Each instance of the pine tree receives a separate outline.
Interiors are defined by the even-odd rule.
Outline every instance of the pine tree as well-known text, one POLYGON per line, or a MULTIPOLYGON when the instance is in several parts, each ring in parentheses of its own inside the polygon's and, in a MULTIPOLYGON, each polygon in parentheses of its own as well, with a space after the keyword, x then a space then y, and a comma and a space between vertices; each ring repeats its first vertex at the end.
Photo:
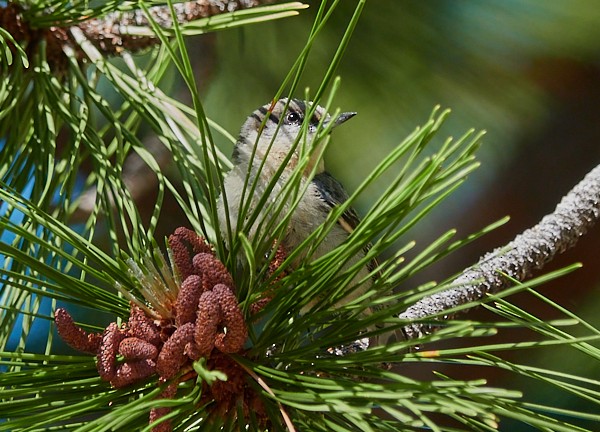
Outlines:
MULTIPOLYGON (((439 138, 449 111, 438 108, 388 155, 301 248, 315 247, 358 196, 386 173, 394 177, 345 244, 317 260, 291 266, 301 253, 274 247, 287 226, 276 226, 269 237, 250 239, 240 235, 227 251, 217 224, 216 203, 230 161, 214 143, 216 134, 233 143, 236 138, 208 118, 201 100, 187 37, 301 14, 307 5, 297 2, 274 4, 257 0, 204 0, 186 3, 9 2, 0 8, 0 136, 4 140, 0 161, 0 254, 3 258, 0 320, 0 430, 206 430, 497 430, 509 419, 543 430, 593 430, 598 421, 598 381, 591 377, 535 367, 510 361, 503 352, 561 346, 599 360, 598 329, 542 295, 536 288, 575 269, 577 265, 532 278, 533 272, 584 235, 600 216, 600 171, 596 167, 545 219, 507 245, 483 257, 477 265, 440 283, 398 290, 425 268, 505 222, 501 220, 461 240, 451 230, 410 258, 405 258, 414 245, 408 231, 455 191, 479 165, 475 157, 483 133, 470 130, 457 140, 439 138), (526 389, 486 384, 485 369, 502 369, 556 393, 579 397, 593 407, 588 413, 531 403, 526 389), (565 318, 547 322, 511 303, 508 295, 526 291, 562 313, 565 318), (351 289, 359 268, 383 254, 372 288, 342 307, 336 303, 351 289), (475 370, 472 380, 455 378, 435 372, 441 362, 475 370), (499 317, 495 322, 477 322, 460 313, 476 306, 487 308, 499 317), (169 94, 174 74, 184 81, 191 99, 189 106, 169 94), (434 379, 415 379, 405 371, 411 364, 430 364, 434 379), (364 259, 340 272, 340 265, 371 243, 364 259), (368 340, 397 330, 400 339, 376 346, 368 340), (495 333, 520 329, 520 340, 494 340, 495 333), (185 226, 172 228, 168 217, 176 211, 185 215, 185 226), (452 348, 456 340, 469 342, 452 348)), ((274 98, 301 93, 300 83, 308 59, 341 2, 320 2, 305 44, 274 98)), ((319 85, 305 96, 334 112, 341 82, 335 73, 366 3, 359 0, 319 85)), ((301 163, 283 193, 302 190, 301 163)), ((325 132, 312 152, 329 144, 325 132)))

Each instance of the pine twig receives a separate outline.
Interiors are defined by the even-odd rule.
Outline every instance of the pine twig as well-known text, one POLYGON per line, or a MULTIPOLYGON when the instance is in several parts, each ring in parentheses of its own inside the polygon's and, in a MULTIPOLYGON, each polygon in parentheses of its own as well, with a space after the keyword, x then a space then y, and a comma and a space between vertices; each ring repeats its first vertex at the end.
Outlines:
MULTIPOLYGON (((571 190, 560 202, 553 213, 547 215, 536 225, 524 231, 508 244, 483 256, 477 264, 467 269, 450 284, 453 288, 425 297, 399 314, 398 318, 412 322, 422 320, 428 317, 438 317, 448 310, 483 298, 487 295, 498 292, 511 286, 511 278, 522 281, 531 276, 534 270, 540 269, 557 255, 574 246, 579 238, 585 234, 600 218, 600 164, 587 174, 584 179, 571 190)), ((403 327, 404 336, 408 339, 416 338, 432 331, 430 325, 415 323, 403 327)))
MULTIPOLYGON (((97 19, 88 20, 78 25, 85 35, 102 53, 115 55, 124 49, 133 52, 160 43, 160 40, 153 35, 148 36, 142 35, 131 35, 128 31, 130 27, 142 27, 151 28, 150 22, 144 11, 139 9, 128 12, 114 12, 97 19)), ((271 3, 275 0, 197 0, 174 4, 175 18, 179 24, 199 19, 271 3)), ((162 28, 167 29, 173 27, 173 17, 168 6, 157 6, 147 9, 154 21, 162 28)))
MULTIPOLYGON (((58 24, 38 29, 34 23, 29 23, 25 18, 21 5, 9 1, 5 7, 0 7, 0 26, 8 31, 18 44, 25 44, 28 55, 32 55, 33 49, 39 46, 42 41, 46 42, 46 57, 53 71, 63 71, 67 65, 67 60, 63 51, 65 46, 72 48, 78 57, 84 57, 83 53, 74 42, 69 30, 78 29, 103 55, 118 56, 125 52, 135 53, 160 43, 159 39, 152 33, 148 17, 143 10, 121 11, 108 13, 100 17, 92 18, 70 25, 58 24), (148 28, 144 34, 130 34, 132 28, 148 28)), ((276 0, 196 0, 174 4, 175 18, 179 24, 199 19, 273 3, 276 0)), ((173 26, 173 18, 169 6, 157 6, 149 8, 149 13, 154 21, 162 28, 167 29, 173 26)))

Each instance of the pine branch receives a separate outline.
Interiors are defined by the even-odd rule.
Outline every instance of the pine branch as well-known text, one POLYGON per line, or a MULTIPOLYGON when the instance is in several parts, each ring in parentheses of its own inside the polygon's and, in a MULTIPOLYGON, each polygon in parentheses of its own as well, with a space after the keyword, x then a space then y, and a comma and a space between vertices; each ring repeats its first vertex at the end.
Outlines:
MULTIPOLYGON (((160 39, 151 31, 150 21, 145 11, 138 9, 124 12, 120 11, 110 12, 101 16, 74 23, 72 18, 66 20, 53 17, 52 11, 45 16, 40 16, 25 10, 16 3, 9 2, 5 7, 0 7, 0 27, 6 29, 17 44, 27 44, 28 57, 32 54, 32 50, 40 45, 43 40, 46 44, 46 56, 52 70, 63 71, 68 63, 63 51, 66 46, 72 47, 79 58, 84 55, 69 32, 74 29, 80 29, 86 38, 104 55, 117 56, 125 52, 138 52, 160 43, 160 39)), ((181 24, 204 18, 251 8, 272 3, 275 0, 197 0, 174 4, 175 19, 181 24)), ((163 29, 171 29, 173 24, 173 18, 169 5, 150 7, 147 14, 163 29)))
MULTIPOLYGON (((143 10, 138 9, 128 12, 116 12, 110 13, 100 18, 87 21, 79 25, 85 35, 102 53, 114 55, 125 49, 134 52, 152 45, 160 43, 159 39, 152 34, 148 35, 133 35, 129 32, 131 27, 145 27, 150 31, 151 26, 148 18, 143 10)), ((178 23, 184 23, 199 19, 271 3, 275 0, 198 0, 174 4, 175 17, 178 23)), ((173 27, 173 18, 169 6, 156 6, 148 9, 149 13, 154 21, 164 29, 173 27)))
MULTIPOLYGON (((512 285, 511 279, 523 281, 532 275, 534 271, 540 269, 557 255, 574 246, 579 238, 585 234, 600 218, 600 164, 586 175, 584 179, 565 196, 557 206, 554 212, 544 217, 538 224, 515 237, 510 243, 483 256, 476 265, 467 269, 449 284, 454 287, 425 297, 398 315, 400 319, 412 322, 421 321, 428 317, 438 317, 455 308, 483 298, 487 295, 498 292, 512 285)), ((413 323, 402 328, 407 339, 413 339, 433 331, 430 326, 420 323, 413 323)))

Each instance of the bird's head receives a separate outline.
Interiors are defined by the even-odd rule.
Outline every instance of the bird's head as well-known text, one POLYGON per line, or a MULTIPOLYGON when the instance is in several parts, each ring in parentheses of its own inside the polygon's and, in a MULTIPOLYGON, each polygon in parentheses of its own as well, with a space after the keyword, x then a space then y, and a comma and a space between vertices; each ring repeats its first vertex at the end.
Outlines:
MULTIPOLYGON (((318 106, 312 111, 312 102, 307 102, 297 99, 291 99, 283 98, 272 104, 267 104, 254 111, 248 118, 241 128, 240 136, 234 148, 233 159, 235 164, 248 163, 254 152, 254 159, 260 161, 265 159, 265 165, 275 170, 290 156, 287 162, 288 168, 293 169, 298 162, 299 156, 304 149, 310 148, 317 135, 320 123, 322 129, 327 127, 333 119, 322 106, 318 106), (303 139, 298 140, 303 128, 307 128, 303 139), (310 112, 310 118, 306 118, 310 112)), ((355 115, 355 112, 346 112, 341 114, 334 119, 333 127, 343 123, 355 115)), ((305 172, 312 170, 320 152, 313 152, 305 172)), ((323 171, 324 167, 318 166, 316 173, 323 171)))

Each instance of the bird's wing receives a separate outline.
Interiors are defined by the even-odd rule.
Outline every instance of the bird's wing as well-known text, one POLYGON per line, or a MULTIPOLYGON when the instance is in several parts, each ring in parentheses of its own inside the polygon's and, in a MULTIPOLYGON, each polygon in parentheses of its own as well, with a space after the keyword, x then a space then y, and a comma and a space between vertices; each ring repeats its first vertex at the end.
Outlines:
MULTIPOLYGON (((316 175, 313 180, 322 198, 330 208, 334 208, 348 200, 349 196, 340 182, 327 172, 323 172, 316 175)), ((357 213, 352 207, 348 207, 338 220, 338 224, 350 235, 359 223, 360 219, 357 213)), ((379 265, 374 258, 368 265, 370 271, 374 270, 379 265)), ((371 245, 369 242, 364 249, 365 254, 370 249, 371 245)))
MULTIPOLYGON (((332 208, 344 203, 350 197, 341 184, 341 183, 330 174, 326 172, 323 172, 316 175, 313 180, 322 198, 329 207, 332 208)), ((348 207, 341 216, 338 222, 345 231, 351 234, 361 220, 353 208, 348 207)))

